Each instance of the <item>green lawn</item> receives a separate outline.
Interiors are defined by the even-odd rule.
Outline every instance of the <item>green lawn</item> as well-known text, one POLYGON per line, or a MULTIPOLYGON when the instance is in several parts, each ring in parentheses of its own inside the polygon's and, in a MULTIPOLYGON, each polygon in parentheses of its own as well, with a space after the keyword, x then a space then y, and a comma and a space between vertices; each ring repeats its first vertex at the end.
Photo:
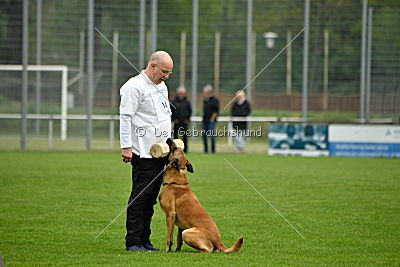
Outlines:
MULTIPOLYGON (((0 151, 0 252, 6 265, 151 265, 189 266, 236 265, 379 265, 400 265, 400 160, 390 159, 314 158, 287 157, 270 157, 265 155, 235 154, 206 155, 193 153, 188 155, 195 168, 195 174, 188 175, 192 189, 218 225, 225 245, 231 246, 238 237, 243 236, 245 241, 241 253, 228 255, 223 253, 201 254, 184 244, 182 252, 167 253, 163 252, 132 253, 124 250, 124 230, 125 212, 96 240, 96 235, 125 207, 131 186, 129 166, 122 163, 118 152, 16 152, 0 151), (229 160, 304 236, 303 240, 223 159, 229 160)), ((153 223, 152 242, 157 247, 165 249, 165 219, 161 208, 157 205, 153 223)))

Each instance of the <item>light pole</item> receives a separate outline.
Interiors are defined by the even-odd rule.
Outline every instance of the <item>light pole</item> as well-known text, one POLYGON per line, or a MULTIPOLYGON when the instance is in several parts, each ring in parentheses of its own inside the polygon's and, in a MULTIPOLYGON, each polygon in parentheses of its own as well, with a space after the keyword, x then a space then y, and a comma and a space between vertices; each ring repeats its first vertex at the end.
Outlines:
POLYGON ((275 39, 279 38, 278 37, 278 34, 274 32, 265 32, 263 35, 263 36, 265 39, 265 43, 267 50, 270 49, 274 48, 275 43, 275 39))
POLYGON ((268 49, 272 49, 274 47, 275 43, 275 39, 279 38, 278 37, 278 34, 274 32, 266 32, 263 34, 263 38, 264 37, 266 42, 266 46, 268 49))

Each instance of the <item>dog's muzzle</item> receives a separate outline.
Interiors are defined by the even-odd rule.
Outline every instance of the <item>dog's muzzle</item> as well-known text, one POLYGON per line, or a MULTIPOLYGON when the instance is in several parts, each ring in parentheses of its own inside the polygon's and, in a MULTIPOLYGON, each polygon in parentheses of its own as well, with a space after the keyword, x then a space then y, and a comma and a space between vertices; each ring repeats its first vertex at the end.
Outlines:
POLYGON ((171 160, 171 165, 179 170, 179 159, 176 157, 171 160))

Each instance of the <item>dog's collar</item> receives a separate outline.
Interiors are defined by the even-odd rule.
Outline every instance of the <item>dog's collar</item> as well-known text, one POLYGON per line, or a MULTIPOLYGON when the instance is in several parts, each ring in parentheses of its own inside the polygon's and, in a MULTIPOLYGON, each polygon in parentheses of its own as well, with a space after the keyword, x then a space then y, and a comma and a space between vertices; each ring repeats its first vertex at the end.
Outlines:
POLYGON ((163 186, 168 185, 173 185, 171 184, 180 185, 188 185, 189 183, 178 184, 177 182, 170 182, 168 183, 163 183, 163 186))

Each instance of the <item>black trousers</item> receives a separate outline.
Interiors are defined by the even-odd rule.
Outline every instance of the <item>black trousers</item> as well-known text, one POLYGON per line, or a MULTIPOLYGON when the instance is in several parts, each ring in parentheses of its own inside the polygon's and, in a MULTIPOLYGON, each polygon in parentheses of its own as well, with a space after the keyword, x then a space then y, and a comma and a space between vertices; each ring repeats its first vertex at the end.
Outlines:
POLYGON ((127 209, 126 225, 127 233, 125 239, 126 243, 126 247, 150 243, 150 239, 151 231, 150 227, 152 218, 154 211, 153 207, 157 202, 157 198, 163 178, 163 171, 165 164, 165 158, 141 158, 134 153, 131 162, 132 168, 132 189, 128 203, 129 207, 127 209), (160 174, 154 181, 152 180, 159 174, 160 174))
POLYGON ((182 137, 182 138, 184 145, 184 151, 186 154, 188 150, 187 133, 188 127, 188 123, 180 122, 176 123, 175 122, 174 129, 174 138, 176 139, 180 137, 182 137))

